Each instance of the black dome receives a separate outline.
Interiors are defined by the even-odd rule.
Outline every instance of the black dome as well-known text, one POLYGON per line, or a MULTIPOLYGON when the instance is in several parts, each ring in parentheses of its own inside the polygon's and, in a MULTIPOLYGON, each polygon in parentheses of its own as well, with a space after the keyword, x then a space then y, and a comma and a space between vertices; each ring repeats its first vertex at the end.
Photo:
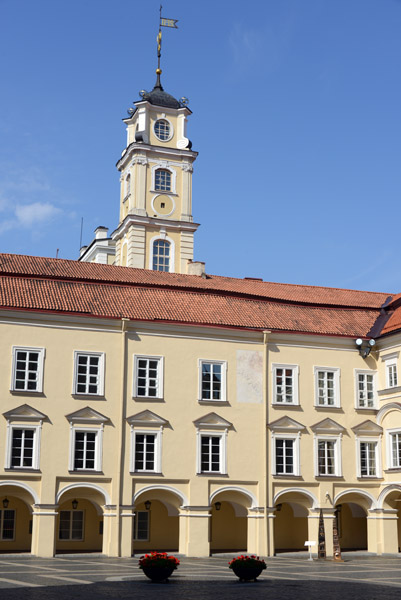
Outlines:
POLYGON ((181 107, 181 103, 172 96, 164 91, 163 87, 157 83, 151 92, 146 92, 143 96, 143 100, 149 101, 153 105, 164 107, 177 109, 181 107))

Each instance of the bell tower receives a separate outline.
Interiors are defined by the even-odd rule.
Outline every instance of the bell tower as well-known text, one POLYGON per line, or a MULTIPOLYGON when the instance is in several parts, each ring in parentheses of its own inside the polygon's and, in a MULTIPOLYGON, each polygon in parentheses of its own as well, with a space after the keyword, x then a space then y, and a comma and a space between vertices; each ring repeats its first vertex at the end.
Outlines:
POLYGON ((117 165, 121 184, 119 225, 112 235, 116 245, 115 265, 182 273, 186 273, 188 260, 193 260, 193 238, 198 225, 192 221, 192 180, 193 164, 198 154, 191 149, 191 143, 187 136, 187 120, 191 113, 186 98, 176 99, 164 91, 161 82, 160 56, 161 42, 161 30, 158 39, 158 63, 156 82, 152 92, 140 91, 140 100, 134 102, 134 108, 129 109, 129 117, 123 120, 127 127, 127 144, 117 165))

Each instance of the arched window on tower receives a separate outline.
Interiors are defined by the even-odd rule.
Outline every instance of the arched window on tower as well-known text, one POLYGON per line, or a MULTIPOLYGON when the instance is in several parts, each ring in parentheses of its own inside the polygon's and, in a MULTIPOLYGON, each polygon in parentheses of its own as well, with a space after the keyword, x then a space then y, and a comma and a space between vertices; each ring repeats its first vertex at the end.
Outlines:
POLYGON ((129 196, 131 192, 131 178, 130 174, 128 174, 125 180, 125 197, 129 196))
POLYGON ((155 172, 155 190, 160 191, 171 191, 171 172, 166 169, 157 169, 155 172))
POLYGON ((170 243, 164 240, 158 239, 153 244, 153 270, 169 272, 170 270, 170 243))

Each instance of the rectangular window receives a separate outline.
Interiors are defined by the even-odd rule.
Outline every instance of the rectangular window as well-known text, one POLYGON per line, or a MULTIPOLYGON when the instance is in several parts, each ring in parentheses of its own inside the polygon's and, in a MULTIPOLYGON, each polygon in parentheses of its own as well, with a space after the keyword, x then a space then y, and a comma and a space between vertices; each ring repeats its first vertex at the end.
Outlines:
POLYGON ((205 435, 201 435, 201 473, 212 472, 218 473, 221 472, 221 436, 205 435))
POLYGON ((0 512, 0 539, 4 541, 10 541, 14 540, 15 534, 15 510, 11 509, 2 509, 0 512))
POLYGON ((394 433, 390 435, 391 443, 391 468, 401 468, 401 432, 397 432, 399 433, 394 433))
POLYGON ((397 367, 396 363, 391 363, 387 365, 387 371, 388 387, 397 387, 398 383, 397 367))
POLYGON ((149 541, 149 511, 136 511, 134 517, 134 540, 139 541, 149 541))
POLYGON ((21 348, 13 347, 13 375, 11 388, 13 391, 42 392, 43 366, 44 349, 32 348, 21 348))
POLYGON ((277 475, 284 474, 291 474, 291 475, 295 473, 294 466, 295 468, 294 459, 294 452, 295 440, 291 439, 279 439, 279 438, 275 440, 275 461, 276 459, 275 471, 277 475))
POLYGON ((336 470, 335 449, 336 441, 322 440, 318 440, 318 475, 336 475, 336 470))
POLYGON ((298 398, 298 379, 299 367, 296 365, 273 365, 273 403, 293 405, 299 403, 298 398))
POLYGON ((134 468, 136 472, 144 471, 148 471, 152 472, 156 471, 156 449, 157 435, 155 434, 135 433, 135 453, 134 468))
POLYGON ((101 353, 89 353, 75 352, 75 366, 74 389, 74 393, 78 394, 93 395, 103 395, 104 359, 104 355, 101 353))
POLYGON ((74 461, 73 466, 74 470, 97 470, 97 431, 75 431, 74 461))
POLYGON ((315 402, 316 406, 325 407, 340 407, 339 381, 339 369, 330 369, 318 367, 315 367, 315 402))
POLYGON ((375 377, 373 373, 359 372, 356 373, 357 387, 357 408, 374 408, 376 404, 375 397, 375 377))
POLYGON ((134 397, 141 398, 161 398, 163 393, 162 378, 162 357, 155 357, 135 356, 134 377, 134 397))
POLYGON ((377 442, 367 441, 360 441, 360 472, 362 477, 377 477, 377 442))
POLYGON ((200 360, 200 401, 226 401, 226 363, 221 361, 212 361, 200 360))
POLYGON ((171 172, 165 169, 157 169, 155 172, 155 190, 160 191, 171 191, 171 172))
POLYGON ((83 539, 84 516, 84 512, 79 510, 74 510, 70 511, 60 511, 59 524, 59 539, 69 541, 82 541, 83 539))
POLYGON ((36 429, 30 429, 14 428, 13 426, 12 431, 11 456, 11 468, 34 468, 34 446, 36 429))

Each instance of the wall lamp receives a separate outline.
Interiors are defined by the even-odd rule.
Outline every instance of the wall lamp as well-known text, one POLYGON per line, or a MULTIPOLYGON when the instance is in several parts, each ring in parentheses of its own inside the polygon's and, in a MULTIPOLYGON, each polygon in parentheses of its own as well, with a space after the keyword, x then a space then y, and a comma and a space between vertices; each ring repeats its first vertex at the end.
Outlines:
POLYGON ((276 510, 277 512, 281 511, 282 507, 282 503, 276 505, 276 510))
POLYGON ((376 343, 374 339, 372 339, 368 340, 366 344, 364 345, 363 339, 359 338, 355 340, 355 343, 360 354, 363 358, 366 358, 370 353, 372 349, 375 345, 376 343))
POLYGON ((221 502, 217 501, 219 502, 215 502, 215 507, 216 511, 219 511, 221 508, 221 502))
POLYGON ((2 503, 4 508, 7 509, 9 505, 9 501, 7 497, 3 499, 2 503))
POLYGON ((73 510, 76 510, 78 505, 78 502, 75 498, 72 502, 72 506, 73 510))
POLYGON ((147 500, 144 504, 146 510, 149 511, 151 506, 151 501, 147 500))

